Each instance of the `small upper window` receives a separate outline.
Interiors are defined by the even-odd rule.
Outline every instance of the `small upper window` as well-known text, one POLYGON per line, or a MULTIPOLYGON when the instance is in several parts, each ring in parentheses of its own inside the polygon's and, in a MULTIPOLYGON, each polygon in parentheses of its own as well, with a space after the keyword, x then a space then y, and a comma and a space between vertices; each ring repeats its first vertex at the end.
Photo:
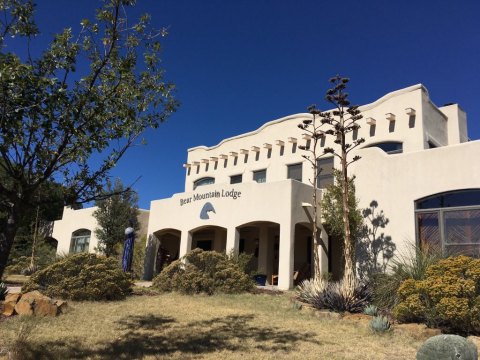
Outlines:
POLYGON ((317 188, 326 188, 334 183, 334 172, 333 174, 334 166, 334 157, 327 157, 325 158, 321 158, 317 161, 317 165, 319 173, 317 179, 317 188))
POLYGON ((392 142, 383 142, 366 146, 366 148, 371 147, 377 147, 384 151, 385 153, 390 154, 395 154, 402 153, 403 151, 403 143, 401 142, 396 142, 390 141, 392 142))
POLYGON ((233 184, 242 183, 242 174, 238 174, 240 175, 234 175, 230 177, 230 184, 233 184))
POLYGON ((253 174, 253 180, 257 182, 258 183, 265 183, 266 181, 266 169, 262 169, 264 170, 254 171, 253 174))
POLYGON ((287 178, 290 179, 296 180, 301 182, 302 180, 302 163, 299 163, 297 164, 288 165, 287 168, 287 178))
POLYGON ((199 179, 194 182, 194 188, 193 186, 194 191, 198 186, 201 186, 213 184, 215 183, 215 179, 212 177, 206 177, 199 179))

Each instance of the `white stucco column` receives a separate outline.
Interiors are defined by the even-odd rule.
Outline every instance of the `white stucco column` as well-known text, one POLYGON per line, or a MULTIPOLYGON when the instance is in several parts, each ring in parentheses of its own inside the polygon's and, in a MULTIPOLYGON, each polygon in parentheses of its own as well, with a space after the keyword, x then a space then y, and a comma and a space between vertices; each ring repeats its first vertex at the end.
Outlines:
POLYGON ((228 254, 233 250, 233 254, 238 254, 239 250, 239 244, 240 234, 239 230, 235 227, 232 227, 227 229, 226 254, 227 253, 228 254))
POLYGON ((279 276, 278 285, 279 289, 283 290, 287 290, 293 287, 294 257, 294 238, 295 226, 288 222, 280 224, 279 260, 279 276))
POLYGON ((188 253, 191 249, 192 241, 192 236, 189 230, 183 230, 181 233, 180 249, 179 256, 180 258, 188 253))
POLYGON ((258 264, 258 271, 266 275, 267 275, 268 268, 267 270, 268 263, 268 248, 269 244, 268 231, 268 227, 264 225, 262 225, 259 229, 259 241, 258 264))

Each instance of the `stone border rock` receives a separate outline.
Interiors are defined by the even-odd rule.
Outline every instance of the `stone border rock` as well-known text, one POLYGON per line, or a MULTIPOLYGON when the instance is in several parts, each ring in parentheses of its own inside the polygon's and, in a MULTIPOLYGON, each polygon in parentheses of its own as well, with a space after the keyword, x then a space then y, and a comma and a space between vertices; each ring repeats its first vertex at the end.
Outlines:
POLYGON ((4 316, 9 317, 16 314, 21 315, 48 316, 56 316, 62 313, 64 313, 67 308, 67 302, 60 300, 54 300, 42 294, 38 291, 34 291, 23 294, 19 293, 8 294, 3 302, 0 302, 0 311, 4 316))

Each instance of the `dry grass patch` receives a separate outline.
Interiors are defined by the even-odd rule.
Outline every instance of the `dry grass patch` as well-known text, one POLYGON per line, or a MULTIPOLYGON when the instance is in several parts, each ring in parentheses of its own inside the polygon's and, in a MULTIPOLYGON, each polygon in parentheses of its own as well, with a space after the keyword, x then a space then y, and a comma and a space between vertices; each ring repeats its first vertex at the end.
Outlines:
MULTIPOLYGON (((414 358, 420 342, 407 336, 386 335, 380 336, 371 334, 366 325, 347 321, 319 319, 307 311, 294 310, 287 296, 251 295, 184 296, 170 293, 157 296, 133 296, 124 301, 103 303, 79 302, 70 304, 70 312, 59 317, 40 319, 24 345, 23 358, 46 359, 139 359, 188 358, 203 359, 372 359, 399 359, 414 358)), ((15 318, 0 323, 0 338, 13 340, 23 319, 15 318)))

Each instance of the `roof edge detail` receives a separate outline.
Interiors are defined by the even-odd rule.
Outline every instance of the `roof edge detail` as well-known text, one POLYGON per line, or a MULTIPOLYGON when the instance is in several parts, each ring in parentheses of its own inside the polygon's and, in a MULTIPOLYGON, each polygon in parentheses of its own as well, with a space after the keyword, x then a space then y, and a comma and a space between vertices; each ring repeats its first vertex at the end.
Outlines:
MULTIPOLYGON (((281 119, 272 120, 265 123, 257 129, 252 131, 231 137, 224 139, 217 144, 209 147, 202 145, 190 148, 187 151, 189 152, 197 150, 212 150, 217 148, 227 142, 260 133, 264 129, 269 126, 277 124, 286 121, 295 119, 308 118, 311 116, 309 113, 299 113, 279 118, 281 119)), ((427 97, 429 97, 427 88, 423 84, 419 83, 405 88, 390 92, 371 103, 360 106, 359 108, 361 111, 365 111, 369 110, 394 97, 421 89, 426 93, 427 97)), ((326 111, 332 111, 331 109, 326 111)))

